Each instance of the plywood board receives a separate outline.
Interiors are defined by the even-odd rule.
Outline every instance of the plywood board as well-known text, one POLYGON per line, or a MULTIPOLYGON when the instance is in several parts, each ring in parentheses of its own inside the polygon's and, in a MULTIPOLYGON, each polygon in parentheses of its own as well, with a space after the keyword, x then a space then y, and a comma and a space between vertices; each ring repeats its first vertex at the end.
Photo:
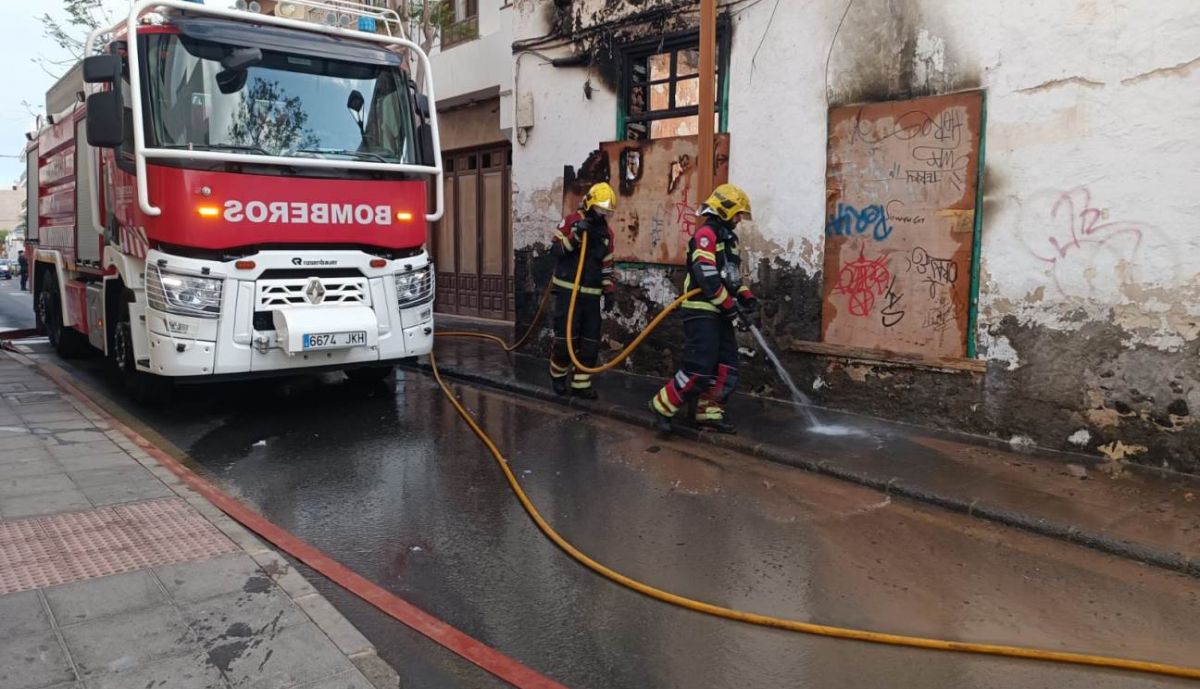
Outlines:
MULTIPOLYGON (((695 214, 701 200, 696 197, 698 137, 692 136, 640 141, 603 142, 578 169, 567 166, 564 176, 563 215, 574 212, 589 187, 599 181, 609 182, 618 193, 618 209, 609 222, 615 236, 615 257, 617 261, 680 265, 685 264, 687 242, 700 224, 695 214)), ((729 134, 717 135, 714 176, 715 185, 728 181, 729 134)))
POLYGON ((982 92, 975 91, 910 100, 839 107, 830 111, 827 183, 827 211, 823 298, 823 341, 832 344, 945 357, 965 357, 967 344, 982 105, 982 92))

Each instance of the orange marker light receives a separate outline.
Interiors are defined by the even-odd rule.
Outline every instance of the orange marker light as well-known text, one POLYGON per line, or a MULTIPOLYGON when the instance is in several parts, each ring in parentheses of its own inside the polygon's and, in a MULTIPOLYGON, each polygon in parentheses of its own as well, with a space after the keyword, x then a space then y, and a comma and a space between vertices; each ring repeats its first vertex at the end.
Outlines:
POLYGON ((197 211, 198 215, 203 218, 214 218, 219 217, 221 212, 219 207, 213 206, 209 206, 198 206, 197 211))
POLYGON ((373 268, 383 268, 387 266, 387 261, 383 259, 372 259, 369 265, 373 268))
POLYGON ((240 260, 235 262, 235 268, 241 270, 252 270, 256 267, 256 263, 253 261, 244 260, 240 260))
POLYGON ((414 217, 412 213, 404 211, 396 212, 396 217, 398 221, 403 222, 411 222, 414 217))

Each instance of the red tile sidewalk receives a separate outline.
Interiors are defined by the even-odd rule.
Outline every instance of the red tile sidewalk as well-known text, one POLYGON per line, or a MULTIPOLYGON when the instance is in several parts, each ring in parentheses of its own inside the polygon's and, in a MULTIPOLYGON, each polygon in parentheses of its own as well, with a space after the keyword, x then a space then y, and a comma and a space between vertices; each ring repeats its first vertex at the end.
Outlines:
POLYGON ((203 559, 237 551, 238 547, 180 498, 168 498, 74 513, 0 522, 0 594, 51 586, 145 568, 203 559))

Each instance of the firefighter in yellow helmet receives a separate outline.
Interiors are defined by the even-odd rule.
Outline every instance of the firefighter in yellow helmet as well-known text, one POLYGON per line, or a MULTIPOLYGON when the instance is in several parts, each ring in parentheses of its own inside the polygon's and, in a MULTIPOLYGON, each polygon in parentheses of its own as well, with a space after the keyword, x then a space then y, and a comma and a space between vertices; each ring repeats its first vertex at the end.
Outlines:
POLYGON ((614 308, 614 236, 607 223, 607 217, 616 210, 616 194, 609 184, 602 182, 592 186, 582 201, 579 211, 566 217, 554 232, 552 252, 557 261, 552 281, 555 289, 554 340, 550 364, 550 372, 554 391, 561 396, 574 395, 588 399, 596 399, 590 374, 573 371, 567 347, 566 335, 570 298, 578 265, 581 243, 587 241, 587 253, 575 309, 575 321, 572 325, 573 346, 580 363, 593 368, 597 363, 601 328, 601 310, 608 312, 614 308))
POLYGON ((734 433, 735 429, 725 418, 724 405, 735 389, 738 381, 738 349, 734 329, 748 330, 758 311, 758 300, 743 282, 736 227, 742 219, 751 217, 750 200, 743 190, 733 184, 721 184, 698 211, 704 222, 689 241, 684 291, 700 288, 701 293, 683 302, 685 341, 680 369, 672 376, 650 402, 658 431, 671 432, 673 418, 684 407, 698 426, 726 433, 734 433))

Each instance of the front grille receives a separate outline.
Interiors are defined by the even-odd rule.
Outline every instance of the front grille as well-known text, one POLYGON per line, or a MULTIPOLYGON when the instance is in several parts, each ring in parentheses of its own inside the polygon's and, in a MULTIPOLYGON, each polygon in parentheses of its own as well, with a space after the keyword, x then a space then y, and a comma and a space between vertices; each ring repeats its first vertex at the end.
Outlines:
POLYGON ((332 304, 353 304, 370 305, 370 296, 367 278, 338 278, 302 278, 267 280, 259 280, 256 284, 256 311, 270 311, 291 306, 298 306, 332 304))

